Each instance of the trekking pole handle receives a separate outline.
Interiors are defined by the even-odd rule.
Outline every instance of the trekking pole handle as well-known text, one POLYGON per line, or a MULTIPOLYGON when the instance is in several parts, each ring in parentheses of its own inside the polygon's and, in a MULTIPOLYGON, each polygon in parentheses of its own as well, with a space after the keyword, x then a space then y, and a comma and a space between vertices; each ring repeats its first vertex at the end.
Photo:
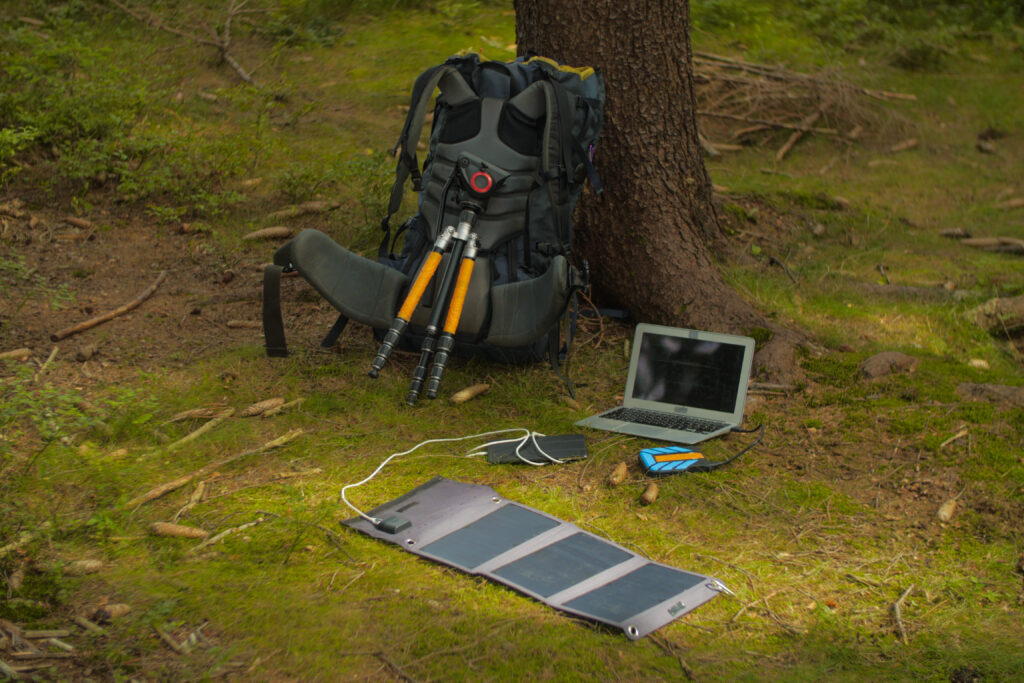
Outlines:
POLYGON ((471 234, 468 245, 461 263, 455 290, 449 304, 447 316, 443 331, 438 340, 434 356, 434 362, 430 370, 425 393, 427 397, 433 399, 438 395, 441 380, 445 371, 450 355, 454 347, 454 338, 463 310, 479 246, 477 234, 471 234))
POLYGON ((385 335, 381 345, 368 373, 370 377, 376 378, 390 356, 395 346, 402 336, 415 309, 441 261, 443 253, 455 235, 455 230, 450 226, 439 235, 432 249, 420 269, 413 284, 391 326, 385 335))

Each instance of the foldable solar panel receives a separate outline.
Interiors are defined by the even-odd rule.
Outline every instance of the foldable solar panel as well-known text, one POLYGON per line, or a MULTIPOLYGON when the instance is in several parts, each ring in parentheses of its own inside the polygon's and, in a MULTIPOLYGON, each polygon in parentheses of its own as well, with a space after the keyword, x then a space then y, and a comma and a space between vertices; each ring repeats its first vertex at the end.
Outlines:
POLYGON ((639 639, 699 606, 727 588, 717 579, 650 561, 625 548, 537 510, 502 498, 490 487, 462 483, 438 477, 371 511, 369 516, 392 521, 389 527, 402 529, 392 534, 359 516, 342 523, 371 536, 395 544, 415 554, 499 582, 562 611, 622 629, 630 639, 639 639))

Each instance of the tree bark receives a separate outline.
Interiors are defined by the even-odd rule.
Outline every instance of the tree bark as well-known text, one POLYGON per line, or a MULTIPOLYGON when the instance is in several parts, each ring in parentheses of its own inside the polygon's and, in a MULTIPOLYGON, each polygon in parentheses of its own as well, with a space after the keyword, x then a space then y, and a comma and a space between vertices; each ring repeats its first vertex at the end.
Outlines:
POLYGON ((604 303, 626 309, 637 320, 751 335, 757 327, 772 330, 771 342, 758 353, 758 368, 769 378, 786 379, 793 373, 795 334, 770 322, 725 283, 713 260, 711 246, 722 237, 698 135, 687 0, 515 0, 517 41, 520 54, 537 53, 571 65, 592 65, 603 72, 607 88, 604 125, 598 146, 596 163, 604 185, 603 196, 586 195, 578 207, 575 240, 576 252, 589 261, 595 296, 604 303))

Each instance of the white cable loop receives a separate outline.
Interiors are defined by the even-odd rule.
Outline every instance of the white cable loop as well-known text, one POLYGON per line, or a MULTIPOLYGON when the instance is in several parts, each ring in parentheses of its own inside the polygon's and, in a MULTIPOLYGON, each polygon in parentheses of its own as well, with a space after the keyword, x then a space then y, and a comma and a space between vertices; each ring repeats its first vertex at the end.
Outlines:
POLYGON ((488 446, 506 443, 518 443, 514 453, 522 461, 535 466, 543 466, 547 464, 530 461, 521 454, 521 447, 529 441, 540 454, 552 463, 559 464, 563 462, 551 456, 542 450, 537 442, 536 437, 545 435, 523 428, 510 428, 465 436, 433 439, 426 440, 404 451, 393 453, 380 463, 372 473, 361 481, 346 485, 341 489, 340 500, 360 516, 376 526, 383 520, 369 516, 351 503, 347 498, 346 493, 349 489, 361 486, 375 478, 393 459, 410 454, 424 446, 437 443, 446 443, 470 440, 514 432, 521 432, 523 436, 511 439, 506 439, 489 442, 473 449, 461 457, 472 457, 484 454, 488 446))

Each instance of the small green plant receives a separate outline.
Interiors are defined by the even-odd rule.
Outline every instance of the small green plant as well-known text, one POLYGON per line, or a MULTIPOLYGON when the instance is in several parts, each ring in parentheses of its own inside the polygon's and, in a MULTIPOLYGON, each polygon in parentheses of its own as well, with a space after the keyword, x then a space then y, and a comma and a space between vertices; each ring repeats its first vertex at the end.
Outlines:
POLYGON ((24 443, 27 438, 46 442, 69 436, 97 425, 98 420, 84 413, 81 397, 69 388, 58 387, 46 382, 38 381, 31 366, 21 363, 4 368, 5 380, 0 386, 0 456, 10 452, 13 444, 24 443))
POLYGON ((74 302, 74 295, 67 283, 52 285, 34 269, 29 267, 22 256, 13 254, 8 257, 0 260, 0 297, 5 303, 0 310, 4 315, 0 320, 0 339, 4 336, 6 330, 12 326, 27 303, 37 297, 41 297, 47 300, 48 305, 54 308, 62 308, 74 302))
POLYGON ((277 183, 278 187, 287 200, 293 203, 299 203, 314 198, 321 189, 339 179, 339 171, 333 163, 329 163, 326 167, 322 164, 312 162, 290 167, 282 174, 277 183))
MULTIPOLYGON (((0 52, 5 55, 4 67, 0 72, 0 130, 7 132, 0 148, 21 150, 33 144, 59 154, 61 178, 79 182, 88 181, 101 172, 118 172, 132 145, 131 130, 141 111, 146 95, 144 82, 126 68, 121 67, 70 22, 55 19, 54 29, 63 32, 62 40, 54 40, 47 35, 27 28, 16 28, 0 34, 0 52)), ((0 151, 0 166, 8 159, 0 151)))
POLYGON ((14 161, 18 153, 30 146, 39 135, 39 131, 30 126, 19 128, 0 128, 0 188, 21 169, 14 161))

